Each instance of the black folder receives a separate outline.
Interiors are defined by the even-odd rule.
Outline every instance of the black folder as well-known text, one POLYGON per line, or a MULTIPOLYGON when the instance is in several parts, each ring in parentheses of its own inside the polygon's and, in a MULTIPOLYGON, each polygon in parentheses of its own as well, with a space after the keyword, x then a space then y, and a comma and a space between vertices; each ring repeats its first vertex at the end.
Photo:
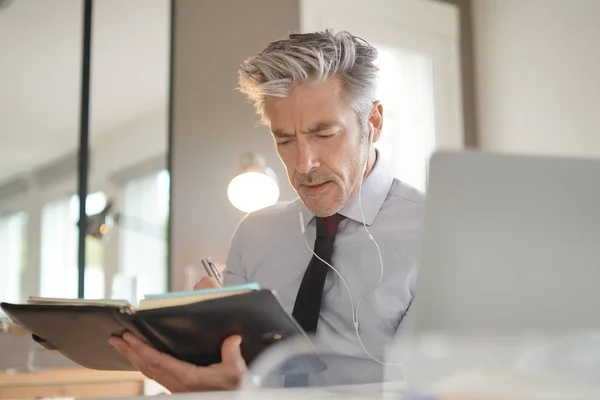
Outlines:
MULTIPOLYGON (((241 353, 247 364, 251 364, 261 352, 273 344, 292 337, 308 338, 298 324, 282 307, 273 292, 266 290, 253 290, 248 292, 179 305, 157 308, 136 310, 132 307, 118 304, 25 304, 2 303, 1 308, 12 320, 32 333, 34 339, 47 348, 56 350, 73 361, 87 368, 103 370, 132 370, 136 369, 107 342, 112 335, 121 336, 124 332, 129 331, 158 350, 184 361, 200 366, 207 366, 221 361, 221 343, 231 335, 238 334, 242 336, 241 353)), ((285 373, 321 371, 325 368, 319 358, 304 355, 301 362, 287 364, 285 373)))

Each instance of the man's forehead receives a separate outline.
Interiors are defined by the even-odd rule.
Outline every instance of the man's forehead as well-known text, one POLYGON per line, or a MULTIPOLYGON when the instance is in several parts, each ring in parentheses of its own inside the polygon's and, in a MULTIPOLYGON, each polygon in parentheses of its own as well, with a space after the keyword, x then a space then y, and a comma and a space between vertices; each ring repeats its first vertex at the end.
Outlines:
POLYGON ((335 78, 331 78, 323 82, 309 81, 292 86, 285 97, 266 96, 265 101, 265 109, 267 112, 272 111, 280 111, 283 109, 305 109, 337 106, 344 101, 343 92, 343 88, 340 80, 335 78))
POLYGON ((304 89, 299 86, 296 90, 290 91, 290 95, 287 98, 267 97, 265 101, 264 113, 265 120, 273 132, 292 128, 305 130, 321 128, 326 125, 345 125, 347 118, 347 114, 352 111, 338 94, 327 89, 327 85, 323 84, 304 89))
POLYGON ((343 128, 347 127, 350 117, 350 113, 354 112, 350 109, 342 109, 316 110, 313 112, 308 112, 274 113, 266 115, 266 122, 272 133, 291 132, 296 131, 307 134, 330 129, 343 128))

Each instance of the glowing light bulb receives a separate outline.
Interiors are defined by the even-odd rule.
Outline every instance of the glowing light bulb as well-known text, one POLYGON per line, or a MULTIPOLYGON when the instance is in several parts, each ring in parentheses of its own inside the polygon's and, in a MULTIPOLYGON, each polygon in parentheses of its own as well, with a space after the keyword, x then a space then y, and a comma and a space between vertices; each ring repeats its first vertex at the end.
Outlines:
POLYGON ((227 193, 229 199, 233 206, 242 211, 249 213, 274 204, 278 201, 280 193, 277 182, 271 177, 264 173, 258 172, 245 172, 235 177, 229 184, 227 193))

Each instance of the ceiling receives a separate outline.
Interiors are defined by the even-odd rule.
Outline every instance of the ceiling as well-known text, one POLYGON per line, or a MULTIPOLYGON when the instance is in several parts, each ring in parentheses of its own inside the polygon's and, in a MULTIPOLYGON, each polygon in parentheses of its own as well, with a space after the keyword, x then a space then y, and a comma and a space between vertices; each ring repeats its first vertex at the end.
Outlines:
MULTIPOLYGON (((77 150, 79 137, 79 127, 83 23, 83 0, 15 0, 0 9, 0 106, 0 184, 61 158, 77 150)), ((121 125, 166 107, 168 103, 168 79, 170 31, 170 0, 96 0, 93 12, 91 102, 90 132, 92 145, 99 136, 114 132, 121 125)))

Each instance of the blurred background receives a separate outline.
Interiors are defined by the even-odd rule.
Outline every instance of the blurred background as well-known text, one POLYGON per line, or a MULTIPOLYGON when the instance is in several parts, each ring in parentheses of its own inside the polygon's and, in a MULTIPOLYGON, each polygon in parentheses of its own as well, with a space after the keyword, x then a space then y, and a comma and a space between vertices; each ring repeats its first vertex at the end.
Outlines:
MULTIPOLYGON (((4 301, 25 301, 29 296, 78 297, 78 270, 79 172, 80 119, 82 80, 83 2, 78 0, 38 1, 8 1, 0 10, 0 46, 3 56, 0 65, 0 198, 0 298, 4 301)), ((88 215, 99 213, 111 202, 113 215, 123 214, 105 240, 86 235, 85 296, 91 298, 110 297, 113 281, 138 276, 144 291, 164 291, 167 287, 167 232, 169 193, 169 174, 167 169, 170 44, 170 2, 166 0, 128 1, 109 0, 93 2, 89 123, 89 170, 87 177, 86 211, 88 215)))
MULTIPOLYGON (((378 47, 381 72, 378 94, 385 107, 384 135, 377 147, 394 166, 397 177, 422 190, 426 190, 427 161, 433 150, 475 148, 501 152, 597 157, 600 153, 600 24, 599 0, 195 0, 94 0, 92 6, 88 148, 81 146, 85 0, 0 0, 0 286, 0 301, 21 302, 31 296, 139 299, 142 294, 189 288, 189 270, 206 256, 223 266, 230 237, 247 210, 295 198, 266 127, 260 126, 253 107, 236 90, 236 72, 241 61, 288 33, 327 29, 348 30, 378 47), (233 178, 257 167, 269 177, 270 195, 239 205, 249 183, 233 187, 233 178), (86 219, 85 258, 81 259, 78 221, 86 219), (82 215, 79 205, 82 181, 85 185, 86 215, 82 215), (79 163, 81 157, 88 159, 88 172, 79 163)), ((0 353, 10 348, 0 342, 0 353)))

